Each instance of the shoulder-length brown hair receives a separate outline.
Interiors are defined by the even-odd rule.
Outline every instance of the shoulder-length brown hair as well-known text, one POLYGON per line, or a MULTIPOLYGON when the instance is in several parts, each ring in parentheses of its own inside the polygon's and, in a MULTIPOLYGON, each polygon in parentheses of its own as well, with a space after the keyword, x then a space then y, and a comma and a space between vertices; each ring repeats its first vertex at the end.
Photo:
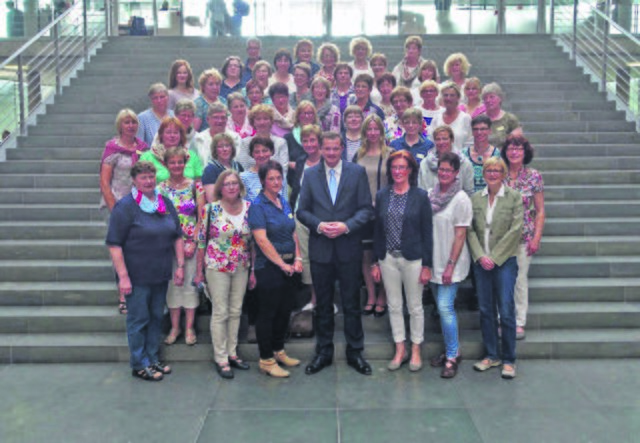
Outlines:
POLYGON ((408 165, 411 170, 409 177, 409 182, 410 186, 417 186, 417 181, 418 177, 419 169, 418 165, 412 154, 408 151, 403 149, 401 150, 395 151, 389 155, 386 164, 386 168, 387 182, 390 184, 394 183, 391 166, 393 162, 398 159, 403 159, 407 161, 408 165))
POLYGON ((239 199, 243 198, 246 194, 246 189, 243 182, 240 177, 239 173, 236 171, 231 169, 227 169, 220 173, 214 185, 213 201, 219 201, 222 197, 222 190, 225 180, 230 176, 235 176, 238 181, 239 185, 239 199))

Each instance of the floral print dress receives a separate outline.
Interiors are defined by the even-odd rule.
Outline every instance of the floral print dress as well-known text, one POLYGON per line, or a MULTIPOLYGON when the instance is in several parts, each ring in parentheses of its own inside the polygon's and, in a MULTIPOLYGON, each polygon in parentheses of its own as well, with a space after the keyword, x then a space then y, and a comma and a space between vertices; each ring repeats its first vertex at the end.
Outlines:
POLYGON ((192 182, 192 185, 180 190, 176 189, 171 186, 169 181, 164 181, 158 185, 158 190, 162 195, 170 200, 176 209, 183 233, 183 239, 186 241, 196 241, 195 237, 198 218, 197 215, 197 200, 199 196, 204 194, 204 189, 199 182, 192 182))

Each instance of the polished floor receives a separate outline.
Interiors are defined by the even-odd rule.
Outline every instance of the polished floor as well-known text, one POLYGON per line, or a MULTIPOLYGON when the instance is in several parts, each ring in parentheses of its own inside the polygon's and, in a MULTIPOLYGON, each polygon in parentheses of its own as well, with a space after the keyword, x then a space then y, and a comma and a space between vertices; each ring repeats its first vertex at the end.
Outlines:
POLYGON ((440 379, 438 370, 427 367, 417 374, 405 369, 393 373, 386 371, 386 361, 373 361, 374 373, 371 377, 360 376, 342 361, 314 376, 305 375, 302 368, 293 369, 291 379, 275 380, 260 374, 254 367, 248 372, 237 372, 234 381, 221 380, 208 363, 175 363, 173 374, 156 384, 132 378, 126 364, 24 365, 0 366, 0 441, 4 443, 23 442, 171 442, 255 442, 366 443, 387 442, 516 442, 520 443, 635 442, 640 441, 640 360, 522 360, 518 367, 518 377, 512 381, 501 380, 497 369, 484 373, 473 372, 470 361, 463 361, 459 376, 451 381, 440 379))

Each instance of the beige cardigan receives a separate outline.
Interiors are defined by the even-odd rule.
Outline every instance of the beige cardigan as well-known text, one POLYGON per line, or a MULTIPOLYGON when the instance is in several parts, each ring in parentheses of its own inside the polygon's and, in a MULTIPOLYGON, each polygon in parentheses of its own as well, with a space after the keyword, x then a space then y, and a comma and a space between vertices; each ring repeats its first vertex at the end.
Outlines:
POLYGON ((491 253, 487 254, 484 250, 484 238, 486 230, 486 217, 489 195, 482 195, 484 191, 479 191, 472 195, 473 218, 472 223, 467 232, 467 238, 473 260, 477 261, 481 256, 488 256, 496 265, 500 266, 509 258, 516 255, 522 234, 523 224, 523 206, 521 193, 503 184, 504 192, 504 197, 497 197, 496 207, 494 209, 489 239, 491 253))

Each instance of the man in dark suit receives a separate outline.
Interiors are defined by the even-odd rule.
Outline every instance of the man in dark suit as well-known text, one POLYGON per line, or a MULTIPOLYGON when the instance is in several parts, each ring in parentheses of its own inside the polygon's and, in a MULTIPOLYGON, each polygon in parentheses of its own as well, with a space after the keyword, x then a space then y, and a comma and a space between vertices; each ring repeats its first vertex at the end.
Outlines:
POLYGON ((323 133, 321 149, 323 161, 305 171, 297 212, 298 220, 310 229, 309 254, 313 283, 316 294, 316 355, 306 369, 306 374, 313 374, 332 364, 334 350, 333 337, 334 330, 333 297, 335 282, 339 281, 344 317, 344 332, 347 343, 347 363, 362 374, 371 375, 371 367, 361 355, 364 345, 364 335, 362 326, 359 295, 360 291, 362 252, 362 229, 373 215, 372 200, 365 169, 358 165, 342 161, 343 144, 339 134, 334 132, 323 133))

